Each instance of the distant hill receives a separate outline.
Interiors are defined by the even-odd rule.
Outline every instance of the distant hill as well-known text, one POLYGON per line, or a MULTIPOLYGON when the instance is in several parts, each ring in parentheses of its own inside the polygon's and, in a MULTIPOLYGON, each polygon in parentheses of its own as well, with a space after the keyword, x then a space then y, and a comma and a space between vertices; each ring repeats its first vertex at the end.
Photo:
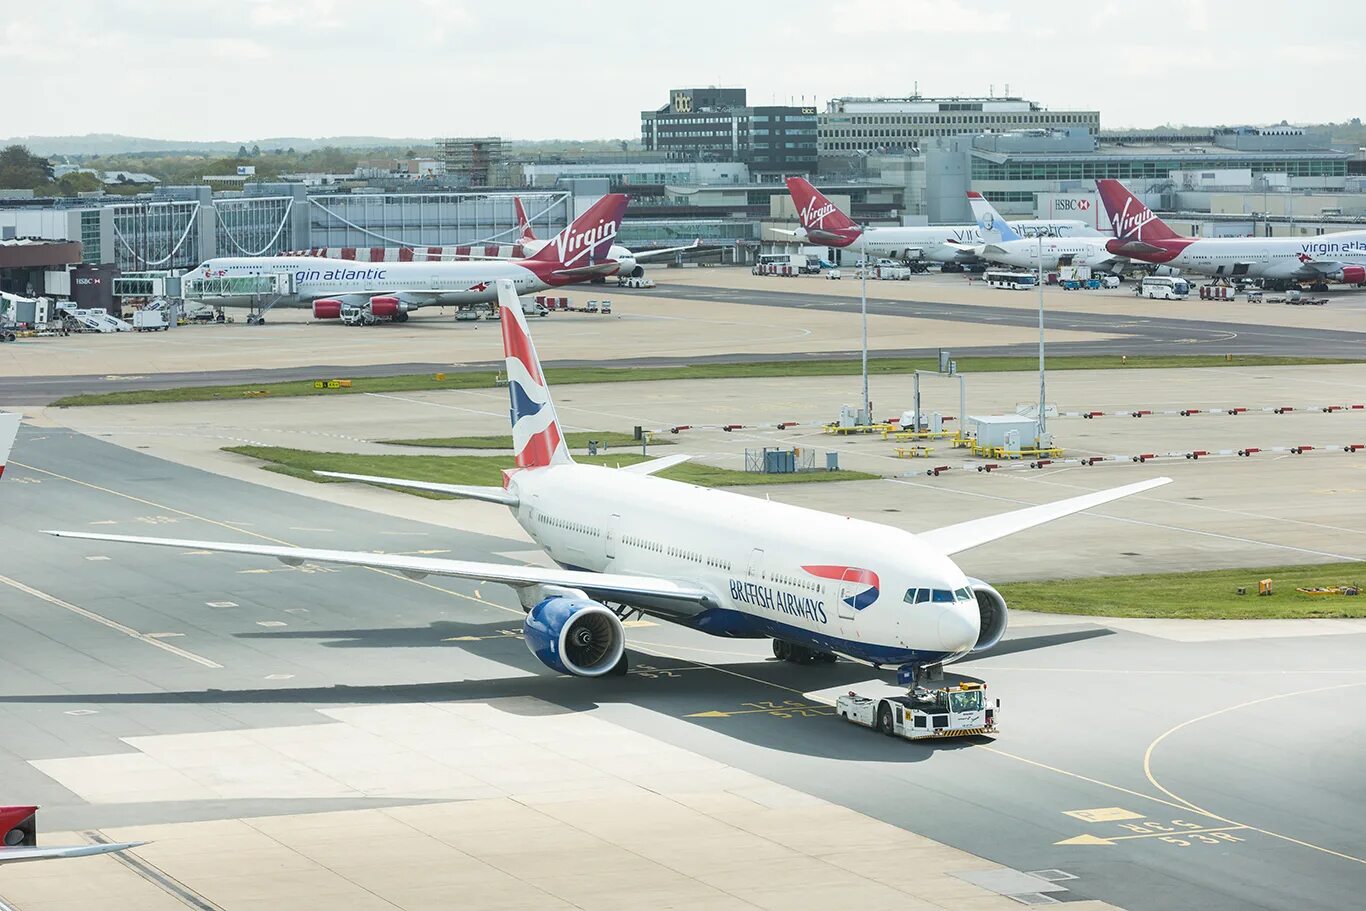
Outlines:
POLYGON ((427 147, 433 144, 433 138, 402 138, 363 136, 345 136, 314 138, 296 137, 277 137, 228 141, 202 142, 182 140, 168 140, 110 134, 88 134, 81 136, 24 136, 0 139, 0 147, 16 144, 26 145, 33 154, 44 156, 61 155, 103 155, 147 153, 220 156, 235 153, 243 144, 249 149, 256 145, 263 149, 294 149, 300 153, 327 147, 358 149, 404 147, 427 147))

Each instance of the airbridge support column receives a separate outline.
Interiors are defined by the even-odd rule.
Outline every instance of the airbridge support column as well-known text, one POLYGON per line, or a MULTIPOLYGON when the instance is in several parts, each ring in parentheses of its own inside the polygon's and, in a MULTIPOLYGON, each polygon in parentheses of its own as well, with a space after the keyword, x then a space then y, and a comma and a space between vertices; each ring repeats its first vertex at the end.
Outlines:
POLYGON ((310 224, 310 205, 308 201, 306 186, 299 184, 290 187, 290 194, 293 200, 290 212, 290 223, 285 230, 285 241, 283 249, 294 251, 304 250, 325 245, 312 243, 310 224))
POLYGON ((198 247, 194 261, 195 266, 219 255, 217 240, 218 232, 218 220, 211 187, 194 187, 200 205, 196 217, 198 222, 196 234, 198 247))

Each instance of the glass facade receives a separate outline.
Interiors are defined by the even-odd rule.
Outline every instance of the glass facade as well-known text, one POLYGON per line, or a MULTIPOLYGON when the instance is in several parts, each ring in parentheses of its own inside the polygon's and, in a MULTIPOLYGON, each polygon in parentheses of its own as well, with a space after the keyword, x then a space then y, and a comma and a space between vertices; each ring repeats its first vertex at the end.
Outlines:
POLYGON ((277 254, 291 249, 291 234, 288 223, 292 200, 288 197, 252 197, 248 198, 216 200, 214 206, 216 213, 215 237, 217 254, 224 256, 249 256, 277 254))
MULTIPOLYGON (((112 259, 121 271, 131 272, 153 270, 187 269, 198 265, 200 249, 198 217, 201 204, 191 201, 162 201, 154 202, 113 205, 114 250, 112 259)), ((103 251, 105 262, 110 260, 109 251, 103 251)))
POLYGON ((1273 158, 1242 156, 1201 155, 1197 157, 1165 156, 1137 157, 1079 157, 1075 160, 1039 159, 1015 159, 1000 163, 974 156, 970 159, 972 180, 1026 181, 1094 180, 1105 177, 1122 180, 1165 179, 1174 170, 1210 170, 1250 168, 1253 174, 1285 173, 1292 177, 1322 177, 1345 176, 1347 172, 1346 158, 1321 157, 1273 158))
POLYGON ((96 210, 81 211, 80 218, 80 239, 82 246, 82 263, 101 264, 103 252, 100 225, 100 212, 96 210))
MULTIPOLYGON (((517 222, 512 195, 444 194, 356 194, 313 196, 308 198, 309 247, 355 247, 422 246, 515 243, 517 222)), ((562 192, 549 195, 528 196, 523 199, 529 218, 539 236, 550 237, 567 225, 568 194, 562 192)))

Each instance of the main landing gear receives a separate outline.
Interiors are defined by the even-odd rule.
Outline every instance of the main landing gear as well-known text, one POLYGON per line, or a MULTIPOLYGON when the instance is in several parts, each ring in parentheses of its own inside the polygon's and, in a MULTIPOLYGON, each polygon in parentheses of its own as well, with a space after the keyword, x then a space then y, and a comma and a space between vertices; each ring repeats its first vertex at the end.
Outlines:
POLYGON ((778 639, 774 639, 772 645, 774 657, 794 664, 807 665, 818 663, 833 663, 837 660, 833 653, 821 651, 797 644, 791 643, 778 639))

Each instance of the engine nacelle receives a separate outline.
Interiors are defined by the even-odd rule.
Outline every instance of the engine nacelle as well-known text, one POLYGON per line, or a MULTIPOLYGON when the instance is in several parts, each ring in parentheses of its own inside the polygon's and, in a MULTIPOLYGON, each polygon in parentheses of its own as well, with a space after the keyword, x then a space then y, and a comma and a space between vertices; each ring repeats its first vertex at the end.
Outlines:
POLYGON ((581 677, 598 677, 611 672, 623 656, 625 640, 624 629, 619 618, 602 604, 582 598, 557 595, 543 599, 531 608, 524 622, 524 638, 530 652, 546 666, 557 672, 581 677))
POLYGON ((1360 266, 1345 266, 1341 268, 1340 279, 1343 283, 1352 284, 1359 284, 1366 283, 1366 267, 1360 266))
POLYGON ((643 277, 646 271, 637 262, 633 257, 623 257, 618 260, 618 267, 617 274, 620 277, 635 278, 643 277))
POLYGON ((341 315, 342 305, 342 301, 335 299, 321 299, 313 301, 313 315, 315 319, 339 319, 341 315))
POLYGON ((0 806, 0 847, 7 848, 37 846, 36 814, 37 806, 0 806))
POLYGON ((969 583, 977 601, 980 618, 980 632, 976 643, 971 651, 980 652, 991 648, 999 642, 1007 629, 1008 621, 1008 612, 1007 605, 1002 595, 990 585, 978 579, 968 579, 969 583))
POLYGON ((400 311, 400 299, 395 296, 376 296, 369 299, 371 314, 376 317, 393 317, 400 311))

